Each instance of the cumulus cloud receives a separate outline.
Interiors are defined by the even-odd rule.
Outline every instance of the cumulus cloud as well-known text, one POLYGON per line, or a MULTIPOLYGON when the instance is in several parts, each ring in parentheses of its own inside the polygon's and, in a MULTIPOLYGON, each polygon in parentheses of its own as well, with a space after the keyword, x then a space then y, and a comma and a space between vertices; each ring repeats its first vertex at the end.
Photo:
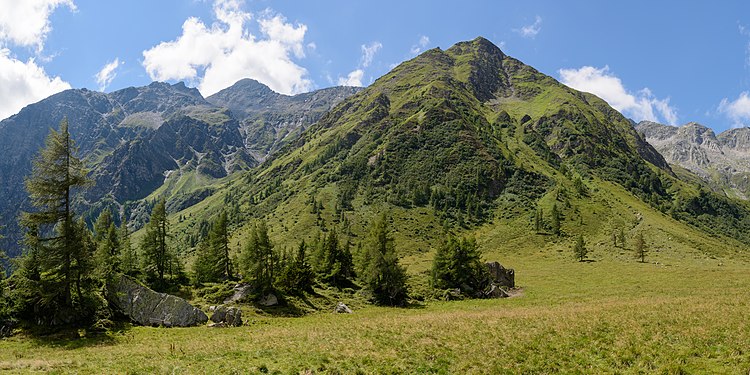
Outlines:
POLYGON ((100 91, 104 91, 109 85, 116 76, 117 74, 117 69, 120 65, 125 63, 119 61, 119 58, 115 58, 112 62, 106 64, 95 76, 96 81, 99 86, 100 91))
POLYGON ((737 99, 731 101, 727 98, 724 98, 721 102, 718 109, 720 113, 722 113, 728 117, 733 121, 733 126, 737 127, 748 126, 750 125, 750 93, 746 91, 741 93, 737 99))
POLYGON ((58 92, 72 87, 59 77, 49 77, 44 70, 32 58, 25 62, 20 61, 13 57, 7 48, 2 48, 0 52, 0 99, 0 119, 4 119, 16 113, 28 104, 36 102, 58 92))
POLYGON ((339 86, 350 86, 363 87, 364 68, 370 67, 376 53, 384 46, 379 41, 374 41, 367 45, 361 45, 361 50, 362 54, 359 65, 356 69, 352 71, 345 77, 339 77, 337 81, 339 86))
POLYGON ((356 69, 348 74, 347 77, 338 77, 338 85, 343 86, 348 86, 363 87, 362 80, 364 74, 364 70, 360 69, 356 69))
POLYGON ((72 10, 76 9, 75 5, 72 0, 0 0, 0 68, 0 119, 6 118, 16 113, 25 106, 38 101, 63 90, 70 89, 70 85, 59 77, 50 77, 33 57, 25 62, 18 59, 8 47, 12 46, 25 47, 33 47, 36 51, 37 57, 41 54, 47 34, 52 30, 49 20, 51 13, 60 6, 65 6, 72 10))
POLYGON ((633 118, 637 121, 645 120, 665 122, 671 125, 676 125, 678 120, 676 111, 669 103, 670 99, 657 99, 647 87, 635 93, 629 92, 624 86, 621 80, 610 72, 608 65, 600 69, 589 66, 585 66, 578 69, 563 69, 559 70, 560 79, 562 83, 577 90, 591 93, 600 97, 626 116, 633 118))
POLYGON ((187 19, 182 26, 182 34, 175 40, 161 43, 143 52, 143 65, 150 77, 155 80, 186 80, 197 85, 202 94, 207 96, 217 92, 244 78, 253 78, 265 84, 275 91, 286 94, 294 94, 311 90, 313 86, 306 69, 296 64, 292 58, 304 58, 304 37, 308 27, 303 24, 289 24, 282 15, 274 15, 264 11, 256 21, 261 35, 255 36, 248 30, 254 15, 241 10, 242 1, 236 0, 215 0, 213 8, 216 22, 209 26, 194 17, 187 19))
POLYGON ((534 39, 540 32, 542 27, 542 18, 538 15, 537 15, 533 24, 528 25, 524 26, 519 29, 514 29, 514 31, 522 36, 522 37, 534 39))
POLYGON ((422 35, 417 43, 417 44, 412 45, 411 49, 410 50, 411 54, 416 55, 417 55, 423 51, 429 43, 430 42, 429 37, 422 35))
POLYGON ((76 7, 72 0, 0 0, 0 34, 0 41, 7 42, 18 46, 31 47, 35 47, 37 51, 41 51, 47 34, 51 31, 51 26, 49 20, 51 14, 58 6, 65 6, 74 11, 76 7))

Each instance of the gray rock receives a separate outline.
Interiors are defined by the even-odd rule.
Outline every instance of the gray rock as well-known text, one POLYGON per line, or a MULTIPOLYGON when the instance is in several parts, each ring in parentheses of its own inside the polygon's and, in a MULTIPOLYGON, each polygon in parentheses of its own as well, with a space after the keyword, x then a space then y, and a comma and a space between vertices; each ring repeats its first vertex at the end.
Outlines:
POLYGON ((500 287, 498 285, 492 284, 490 287, 489 291, 485 294, 487 298, 505 298, 509 297, 509 296, 505 290, 504 290, 500 287))
POLYGON ((489 262, 485 264, 490 275, 491 282, 495 285, 510 288, 515 288, 514 274, 514 270, 504 268, 500 263, 496 262, 489 262))
POLYGON ((341 313, 350 314, 354 312, 346 305, 342 302, 338 302, 334 309, 334 313, 341 313))
POLYGON ((228 327, 227 323, 221 322, 217 323, 210 323, 206 326, 209 328, 226 328, 228 327))
POLYGON ((205 324, 209 318, 199 309, 189 304, 186 300, 169 294, 156 292, 140 284, 128 276, 121 275, 108 288, 108 299, 115 308, 130 318, 133 322, 143 325, 174 327, 185 327, 205 324))
POLYGON ((261 305, 269 307, 272 306, 278 305, 278 299, 274 294, 270 293, 269 294, 262 298, 259 302, 261 305))
POLYGON ((225 323, 229 326, 233 326, 237 327, 242 325, 242 314, 240 309, 236 307, 228 307, 223 305, 221 306, 212 306, 212 313, 210 320, 215 323, 225 323))
POLYGON ((224 302, 226 304, 239 302, 244 300, 252 294, 252 289, 250 284, 244 283, 238 283, 233 287, 234 293, 231 297, 227 298, 224 302))

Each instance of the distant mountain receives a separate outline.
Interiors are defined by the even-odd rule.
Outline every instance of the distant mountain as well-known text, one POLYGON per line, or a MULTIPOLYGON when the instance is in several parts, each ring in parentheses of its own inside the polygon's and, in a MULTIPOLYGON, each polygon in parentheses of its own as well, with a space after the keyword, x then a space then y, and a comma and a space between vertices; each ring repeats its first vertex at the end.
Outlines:
POLYGON ((649 143, 653 145, 666 159, 669 163, 681 166, 695 173, 705 180, 714 190, 723 192, 730 196, 734 196, 744 199, 750 198, 750 128, 739 128, 727 130, 717 135, 710 128, 694 122, 689 123, 679 127, 670 126, 648 121, 637 124, 636 129, 644 135, 649 143))
POLYGON ((23 180, 30 172, 32 159, 41 147, 51 128, 57 129, 61 120, 67 116, 71 133, 79 148, 79 155, 86 160, 95 183, 84 195, 78 206, 90 220, 106 207, 127 214, 136 226, 144 220, 148 204, 142 201, 158 190, 170 198, 170 210, 178 210, 200 201, 212 192, 212 181, 255 166, 277 148, 273 145, 282 143, 319 118, 322 112, 338 100, 356 91, 350 88, 333 88, 291 97, 281 95, 254 81, 259 90, 248 87, 242 82, 218 94, 232 109, 225 108, 219 99, 212 100, 218 105, 204 99, 197 90, 178 83, 173 85, 157 82, 144 87, 131 87, 108 94, 81 89, 67 90, 24 108, 17 114, 0 122, 0 150, 6 157, 0 159, 0 217, 5 228, 0 231, 8 237, 0 245, 15 255, 20 232, 16 220, 21 210, 29 208, 23 180), (283 119, 269 128, 275 132, 271 135, 261 134, 244 119, 265 116, 272 119, 274 114, 283 119), (259 150, 247 139, 275 137, 277 133, 287 134, 259 150), (251 95, 260 103, 270 103, 264 107, 242 100, 251 95))
POLYGON ((231 86, 205 99, 215 105, 227 108, 241 121, 241 130, 245 138, 246 146, 249 151, 257 160, 262 161, 269 155, 277 151, 287 143, 292 140, 309 126, 320 119, 325 113, 338 103, 362 89, 355 87, 334 87, 291 96, 276 93, 266 86, 257 81, 250 79, 244 79, 231 86))

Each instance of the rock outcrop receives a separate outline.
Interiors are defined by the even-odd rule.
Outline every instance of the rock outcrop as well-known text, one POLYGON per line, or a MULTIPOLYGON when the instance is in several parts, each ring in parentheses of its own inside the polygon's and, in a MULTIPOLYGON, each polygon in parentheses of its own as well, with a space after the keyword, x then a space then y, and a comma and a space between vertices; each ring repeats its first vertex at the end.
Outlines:
POLYGON ((236 326, 234 327, 242 326, 243 323, 242 318, 242 313, 240 309, 236 307, 229 307, 222 305, 218 306, 212 306, 211 308, 212 314, 210 318, 211 321, 217 324, 223 323, 227 326, 236 326))
POLYGON ((184 327, 200 325, 208 321, 206 314, 183 299, 169 294, 156 292, 125 275, 120 275, 109 287, 107 298, 117 310, 130 318, 133 322, 143 325, 171 327, 184 327))
POLYGON ((224 302, 225 304, 232 303, 241 302, 245 300, 245 299, 252 294, 252 288, 250 284, 244 283, 238 283, 233 287, 234 293, 231 297, 227 298, 224 302))
POLYGON ((485 264, 490 275, 490 280, 492 284, 500 287, 513 288, 515 287, 514 273, 514 269, 507 269, 497 262, 489 262, 485 264))

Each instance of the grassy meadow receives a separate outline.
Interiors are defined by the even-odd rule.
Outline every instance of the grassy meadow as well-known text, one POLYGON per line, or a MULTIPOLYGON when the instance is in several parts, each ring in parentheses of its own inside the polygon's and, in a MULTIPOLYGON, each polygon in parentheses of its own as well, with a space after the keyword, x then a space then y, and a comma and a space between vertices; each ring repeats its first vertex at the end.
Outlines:
POLYGON ((0 340, 0 371, 14 373, 42 371, 88 373, 344 373, 727 373, 746 374, 750 368, 750 301, 747 297, 750 274, 746 262, 692 259, 670 264, 641 263, 609 259, 581 263, 572 261, 567 254, 557 253, 547 256, 532 254, 514 260, 518 285, 523 286, 520 295, 508 299, 434 302, 403 309, 372 307, 354 302, 355 314, 339 315, 323 311, 297 318, 270 317, 246 311, 246 327, 219 329, 203 327, 175 329, 128 327, 119 332, 76 339, 61 337, 36 338, 20 336, 0 340))

